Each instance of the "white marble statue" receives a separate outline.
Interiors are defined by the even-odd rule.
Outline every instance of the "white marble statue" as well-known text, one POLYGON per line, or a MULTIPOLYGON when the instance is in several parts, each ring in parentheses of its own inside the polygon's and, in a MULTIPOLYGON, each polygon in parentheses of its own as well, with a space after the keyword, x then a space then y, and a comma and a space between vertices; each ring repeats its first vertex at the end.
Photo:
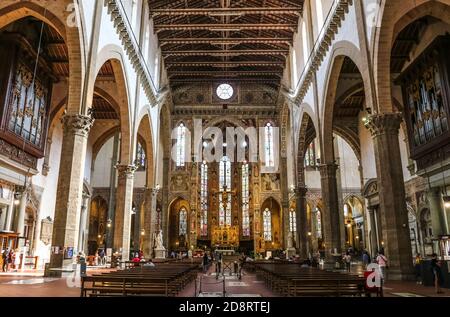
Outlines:
POLYGON ((156 240, 156 249, 165 249, 163 243, 163 235, 162 230, 160 230, 157 235, 156 240))

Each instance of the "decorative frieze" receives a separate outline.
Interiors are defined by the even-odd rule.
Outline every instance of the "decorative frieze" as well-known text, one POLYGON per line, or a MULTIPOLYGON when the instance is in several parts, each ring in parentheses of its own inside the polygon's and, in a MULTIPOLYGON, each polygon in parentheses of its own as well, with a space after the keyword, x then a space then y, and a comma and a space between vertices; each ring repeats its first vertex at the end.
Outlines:
POLYGON ((163 100, 158 100, 154 93, 156 89, 143 57, 141 53, 137 42, 133 35, 124 13, 122 5, 116 0, 106 0, 105 5, 108 9, 110 15, 120 39, 132 65, 141 81, 144 91, 152 106, 155 106, 163 100))
POLYGON ((37 158, 15 146, 9 143, 2 139, 0 139, 0 153, 8 158, 20 164, 30 168, 35 169, 37 168, 37 158))
POLYGON ((314 75, 317 71, 329 50, 341 24, 349 10, 349 6, 353 5, 353 0, 338 0, 330 17, 328 20, 328 24, 324 29, 325 31, 321 38, 314 47, 309 64, 305 68, 304 76, 301 79, 299 86, 300 87, 296 95, 292 97, 293 102, 298 105, 302 103, 305 96, 314 77, 314 75))

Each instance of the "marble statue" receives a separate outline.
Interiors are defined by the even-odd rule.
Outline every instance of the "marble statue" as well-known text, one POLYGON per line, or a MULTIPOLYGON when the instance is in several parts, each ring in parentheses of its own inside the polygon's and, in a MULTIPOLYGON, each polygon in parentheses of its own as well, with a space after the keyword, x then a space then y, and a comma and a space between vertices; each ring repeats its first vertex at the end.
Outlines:
POLYGON ((163 242, 163 235, 162 230, 159 230, 159 231, 156 238, 156 249, 164 249, 163 242))

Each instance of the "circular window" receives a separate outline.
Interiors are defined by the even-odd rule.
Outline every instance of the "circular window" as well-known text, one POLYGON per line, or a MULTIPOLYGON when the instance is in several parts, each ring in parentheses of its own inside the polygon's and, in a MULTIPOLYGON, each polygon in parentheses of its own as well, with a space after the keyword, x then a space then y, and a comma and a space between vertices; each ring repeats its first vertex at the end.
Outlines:
POLYGON ((223 100, 227 100, 231 98, 233 95, 234 91, 231 85, 227 84, 222 84, 220 85, 219 85, 216 92, 218 97, 223 100))

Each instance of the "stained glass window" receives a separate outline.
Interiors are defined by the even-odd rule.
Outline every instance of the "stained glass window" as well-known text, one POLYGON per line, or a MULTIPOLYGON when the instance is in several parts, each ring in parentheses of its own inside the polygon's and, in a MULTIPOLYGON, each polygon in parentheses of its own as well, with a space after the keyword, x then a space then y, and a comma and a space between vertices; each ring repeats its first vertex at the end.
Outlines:
POLYGON ((137 143, 136 156, 136 164, 138 168, 138 170, 145 170, 146 166, 146 154, 144 148, 140 142, 137 143))
POLYGON ((316 165, 315 143, 314 141, 313 141, 308 147, 305 153, 305 161, 304 163, 305 167, 315 167, 316 165))
POLYGON ((249 167, 248 163, 246 163, 242 165, 242 224, 243 236, 248 237, 250 236, 249 205, 249 167))
POLYGON ((226 156, 221 159, 219 167, 219 192, 221 192, 219 195, 219 226, 231 226, 231 160, 226 156))
POLYGON ((184 207, 180 209, 179 216, 179 234, 180 236, 188 234, 187 233, 187 212, 185 208, 184 207))
POLYGON ((317 238, 322 238, 322 223, 321 216, 321 212, 317 207, 316 212, 316 218, 317 230, 316 234, 317 238))
POLYGON ((33 73, 23 64, 19 64, 17 73, 14 80, 13 93, 11 100, 11 113, 8 127, 10 131, 36 146, 41 147, 42 137, 45 128, 46 108, 48 91, 44 86, 37 78, 33 78, 33 73))
POLYGON ((420 146, 425 144, 448 131, 448 121, 443 99, 443 92, 439 66, 437 62, 435 62, 420 73, 415 76, 415 80, 409 83, 406 88, 407 100, 409 111, 410 122, 412 130, 414 145, 420 146))
POLYGON ((186 159, 185 161, 186 152, 185 154, 186 148, 186 129, 185 125, 182 123, 178 126, 177 130, 177 134, 176 155, 176 166, 179 167, 184 167, 186 159))
POLYGON ((200 228, 201 236, 207 236, 208 210, 208 166, 205 161, 201 166, 201 207, 200 228))
POLYGON ((226 185, 227 192, 231 190, 231 164, 230 159, 226 156, 221 159, 221 160, 219 168, 219 190, 223 192, 226 185))
POLYGON ((271 222, 272 218, 271 211, 267 208, 266 208, 263 213, 263 222, 264 236, 264 240, 267 241, 272 241, 272 224, 271 222))
POLYGON ((290 209, 289 216, 289 220, 290 232, 295 233, 297 228, 296 227, 296 213, 295 209, 290 209))
POLYGON ((265 166, 268 167, 273 167, 275 166, 274 157, 274 142, 273 127, 271 123, 267 123, 266 127, 265 128, 265 166))

